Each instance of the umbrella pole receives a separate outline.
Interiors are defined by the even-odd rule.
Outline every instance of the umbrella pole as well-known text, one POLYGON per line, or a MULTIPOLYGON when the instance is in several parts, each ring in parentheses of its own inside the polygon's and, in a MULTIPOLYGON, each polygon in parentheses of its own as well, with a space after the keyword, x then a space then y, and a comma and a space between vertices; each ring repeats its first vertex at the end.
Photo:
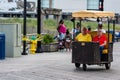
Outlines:
POLYGON ((110 24, 109 17, 108 18, 108 45, 110 41, 109 38, 110 28, 110 24))
POLYGON ((81 28, 82 22, 81 24, 82 20, 80 18, 80 34, 81 32, 81 28))

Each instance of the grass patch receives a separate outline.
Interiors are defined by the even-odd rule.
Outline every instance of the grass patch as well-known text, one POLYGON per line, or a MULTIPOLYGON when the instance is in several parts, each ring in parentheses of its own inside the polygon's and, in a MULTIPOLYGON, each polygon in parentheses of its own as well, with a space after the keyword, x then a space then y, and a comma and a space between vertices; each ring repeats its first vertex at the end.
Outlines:
POLYGON ((55 31, 57 27, 57 21, 56 20, 48 19, 49 20, 44 20, 44 27, 42 27, 46 30, 48 30, 55 31))
MULTIPOLYGON (((45 30, 56 31, 56 29, 58 25, 57 24, 57 20, 47 19, 49 20, 44 20, 44 27, 43 27, 45 30)), ((10 18, 8 19, 0 19, 0 23, 20 23, 22 26, 23 28, 23 18, 10 18)), ((27 27, 37 27, 37 19, 35 18, 27 18, 27 27)), ((97 27, 97 22, 90 22, 82 21, 82 24, 81 25, 85 27, 90 26, 91 26, 92 30, 96 29, 97 27)), ((73 23, 69 20, 64 20, 64 23, 66 27, 70 30, 73 28, 73 23)), ((120 31, 120 25, 116 24, 116 30, 119 31, 120 31)), ((103 28, 107 30, 107 23, 103 24, 104 27, 103 28)), ((111 24, 110 24, 110 25, 111 30, 113 25, 111 24)))

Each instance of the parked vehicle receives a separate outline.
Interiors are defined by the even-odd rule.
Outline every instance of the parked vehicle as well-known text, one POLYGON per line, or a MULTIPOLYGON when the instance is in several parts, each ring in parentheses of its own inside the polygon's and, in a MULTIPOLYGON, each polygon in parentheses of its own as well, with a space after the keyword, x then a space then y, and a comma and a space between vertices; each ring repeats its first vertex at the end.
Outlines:
MULTIPOLYGON (((111 33, 105 33, 105 34, 107 37, 108 41, 106 46, 107 46, 103 51, 102 56, 100 56, 99 43, 91 42, 75 42, 77 41, 72 42, 72 63, 74 63, 77 69, 78 68, 79 68, 82 63, 83 65, 83 70, 86 70, 87 69, 87 65, 99 65, 104 64, 106 68, 106 69, 110 69, 111 63, 113 60, 113 42, 114 34, 116 33, 111 34, 111 33)), ((80 24, 81 22, 81 20, 85 18, 101 18, 106 17, 108 20, 108 32, 111 30, 109 28, 110 24, 109 26, 110 22, 109 19, 112 18, 114 18, 115 14, 113 12, 97 11, 80 11, 78 12, 74 12, 73 11, 72 16, 74 19, 78 18, 76 19, 80 19, 80 24)), ((113 30, 115 33, 115 20, 113 20, 113 30)), ((96 32, 92 32, 91 35, 92 36, 96 35, 96 32)), ((74 20, 73 22, 75 22, 74 20)))

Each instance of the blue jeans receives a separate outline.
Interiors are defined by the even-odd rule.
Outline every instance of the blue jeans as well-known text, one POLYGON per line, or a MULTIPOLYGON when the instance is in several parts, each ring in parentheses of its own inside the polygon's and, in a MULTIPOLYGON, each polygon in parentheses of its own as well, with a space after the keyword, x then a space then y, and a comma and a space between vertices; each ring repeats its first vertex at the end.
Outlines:
POLYGON ((59 39, 62 40, 65 38, 65 33, 60 33, 59 35, 59 39))
POLYGON ((99 47, 100 51, 100 57, 102 57, 102 52, 104 48, 104 46, 101 46, 99 47))

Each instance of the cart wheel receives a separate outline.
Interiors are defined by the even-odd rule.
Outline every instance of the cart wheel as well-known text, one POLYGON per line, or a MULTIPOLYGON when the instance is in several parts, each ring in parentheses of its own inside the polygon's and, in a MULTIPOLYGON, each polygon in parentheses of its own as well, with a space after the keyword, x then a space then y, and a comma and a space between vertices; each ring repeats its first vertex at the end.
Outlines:
POLYGON ((83 64, 83 69, 85 72, 87 68, 86 64, 83 64))
POLYGON ((107 70, 110 69, 111 64, 109 63, 105 63, 105 66, 107 70))
POLYGON ((75 63, 75 67, 78 68, 80 67, 80 63, 75 63))

